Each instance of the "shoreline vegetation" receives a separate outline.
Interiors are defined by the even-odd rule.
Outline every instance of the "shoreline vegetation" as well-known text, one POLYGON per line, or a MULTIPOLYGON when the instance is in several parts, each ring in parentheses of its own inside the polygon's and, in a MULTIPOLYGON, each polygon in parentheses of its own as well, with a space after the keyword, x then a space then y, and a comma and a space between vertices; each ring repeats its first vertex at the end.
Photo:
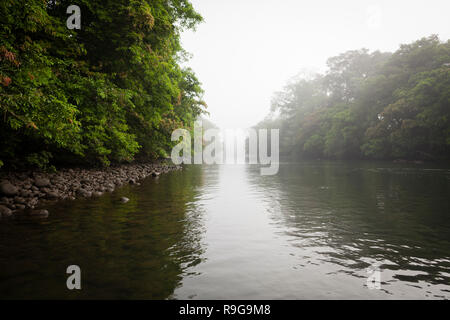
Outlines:
MULTIPOLYGON (((56 172, 30 171, 1 173, 0 178, 0 219, 12 217, 19 215, 41 217, 46 218, 50 213, 44 209, 46 204, 62 200, 74 200, 78 198, 84 198, 99 197, 108 192, 112 192, 116 189, 126 184, 139 185, 141 180, 150 177, 157 178, 162 174, 176 170, 181 170, 182 166, 173 164, 166 161, 157 161, 159 162, 126 164, 104 168, 67 168, 61 169, 56 172)), ((121 202, 125 203, 129 200, 122 197, 121 202)))
MULTIPOLYGON (((166 158, 177 142, 170 140, 174 129, 193 130, 195 120, 207 113, 201 84, 191 69, 182 67, 190 55, 182 48, 180 37, 183 31, 194 29, 203 19, 188 0, 171 1, 121 0, 107 2, 96 0, 80 0, 78 4, 81 10, 81 30, 71 30, 66 27, 68 1, 51 1, 31 0, 24 2, 5 0, 0 5, 0 124, 0 213, 4 218, 24 209, 39 215, 34 209, 43 200, 98 196, 125 183, 135 183, 141 178, 180 168, 171 164, 155 163, 156 159, 166 158), (75 167, 58 171, 54 168, 75 167)), ((442 42, 436 34, 409 44, 404 44, 394 53, 363 49, 348 51, 327 61, 328 69, 324 74, 306 74, 297 78, 274 96, 271 114, 254 128, 280 129, 280 155, 300 159, 346 160, 367 159, 419 164, 425 161, 448 161, 450 154, 450 41, 442 42)))
POLYGON ((174 144, 171 140, 171 132, 178 128, 191 129, 195 119, 207 112, 201 85, 193 71, 184 65, 190 55, 183 49, 180 38, 182 32, 195 28, 203 19, 188 0, 169 1, 165 0, 117 0, 113 1, 85 0, 76 1, 81 13, 81 29, 69 29, 66 24, 69 17, 66 9, 74 3, 68 0, 54 1, 31 0, 25 1, 5 0, 0 3, 0 160, 0 167, 10 170, 37 168, 45 169, 64 166, 108 166, 112 164, 132 163, 137 159, 153 160, 165 157, 174 144))
POLYGON ((450 154, 450 41, 441 41, 436 34, 408 44, 402 44, 395 53, 377 51, 371 52, 367 49, 351 50, 328 59, 326 72, 322 73, 304 72, 295 78, 282 90, 276 93, 272 101, 271 112, 256 128, 280 128, 280 154, 298 159, 322 159, 353 160, 358 159, 412 161, 449 161, 450 154))

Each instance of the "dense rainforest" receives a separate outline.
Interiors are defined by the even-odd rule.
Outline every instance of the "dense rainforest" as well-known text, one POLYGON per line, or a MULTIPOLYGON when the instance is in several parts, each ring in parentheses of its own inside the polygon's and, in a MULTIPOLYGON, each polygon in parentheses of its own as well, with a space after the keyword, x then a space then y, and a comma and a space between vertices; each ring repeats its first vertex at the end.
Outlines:
POLYGON ((65 23, 70 15, 66 11, 73 1, 59 0, 1 0, 0 5, 0 166, 14 168, 31 166, 50 167, 55 164, 92 165, 108 165, 112 163, 128 162, 138 158, 152 159, 167 155, 173 143, 170 139, 172 130, 176 128, 191 128, 195 119, 205 112, 206 105, 202 99, 203 92, 199 82, 192 70, 181 66, 189 57, 180 44, 180 33, 184 30, 193 28, 203 20, 188 0, 76 0, 81 12, 81 29, 69 29, 65 23))
POLYGON ((256 127, 263 128, 280 128, 280 151, 283 156, 297 158, 362 159, 443 160, 450 160, 450 41, 441 42, 436 34, 402 46, 394 53, 370 52, 366 49, 349 51, 328 60, 326 74, 308 74, 300 76, 289 83, 281 92, 277 92, 272 101, 271 114, 256 127))

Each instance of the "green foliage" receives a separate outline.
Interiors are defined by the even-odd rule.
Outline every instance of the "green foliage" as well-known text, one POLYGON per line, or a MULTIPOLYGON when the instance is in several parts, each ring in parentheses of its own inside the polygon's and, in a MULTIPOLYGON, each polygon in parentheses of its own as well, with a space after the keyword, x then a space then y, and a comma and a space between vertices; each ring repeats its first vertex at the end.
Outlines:
POLYGON ((21 161, 38 166, 39 160, 34 155, 44 152, 53 156, 53 161, 108 165, 112 162, 131 161, 137 157, 153 157, 164 156, 172 145, 170 134, 173 129, 183 127, 190 128, 197 117, 204 112, 203 92, 197 79, 191 70, 180 68, 180 58, 184 53, 180 43, 180 32, 185 28, 194 28, 202 19, 187 0, 115 0, 101 1, 83 0, 75 3, 80 6, 82 15, 81 30, 69 30, 66 26, 66 8, 71 5, 71 1, 33 0, 23 2, 11 0, 4 0, 0 5, 0 106, 3 117, 0 132, 0 155, 6 164, 14 165, 21 161))
POLYGON ((416 159, 450 159, 450 42, 443 43, 434 35, 403 46, 394 54, 376 52, 370 53, 366 50, 350 51, 328 60, 329 69, 326 74, 301 79, 287 86, 284 91, 277 93, 272 104, 272 109, 279 112, 279 117, 260 123, 259 127, 277 124, 281 130, 280 148, 282 153, 304 157, 325 158, 360 158, 389 159, 395 158, 416 159))
POLYGON ((51 165, 49 165, 51 157, 52 158, 53 157, 51 153, 46 151, 42 151, 37 153, 32 153, 27 156, 27 163, 41 169, 43 169, 51 171, 55 171, 55 167, 51 165))

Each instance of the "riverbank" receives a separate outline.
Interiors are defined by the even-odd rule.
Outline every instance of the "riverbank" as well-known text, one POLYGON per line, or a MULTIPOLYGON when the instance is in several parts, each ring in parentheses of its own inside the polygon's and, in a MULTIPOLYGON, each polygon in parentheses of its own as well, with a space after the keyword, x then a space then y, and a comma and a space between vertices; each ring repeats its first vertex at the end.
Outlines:
POLYGON ((100 169, 89 169, 79 168, 61 169, 54 173, 49 173, 36 171, 16 172, 9 172, 0 174, 0 218, 7 218, 21 213, 33 216, 48 216, 48 211, 44 209, 46 203, 62 200, 72 200, 79 198, 101 197, 105 192, 112 192, 117 188, 125 184, 139 184, 139 181, 151 176, 155 178, 162 174, 175 170, 180 170, 182 167, 166 162, 149 163, 128 164, 100 169))

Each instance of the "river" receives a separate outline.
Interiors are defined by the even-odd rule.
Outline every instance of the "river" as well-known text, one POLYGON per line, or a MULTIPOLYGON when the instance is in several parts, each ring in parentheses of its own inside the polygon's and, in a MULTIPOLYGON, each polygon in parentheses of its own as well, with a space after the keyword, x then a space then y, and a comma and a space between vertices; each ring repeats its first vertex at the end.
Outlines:
POLYGON ((0 221, 0 299, 38 298, 42 299, 357 299, 450 299, 450 168, 441 166, 362 162, 303 162, 282 164, 276 176, 261 176, 258 166, 242 165, 203 166, 197 165, 188 166, 183 170, 144 180, 140 186, 126 186, 99 198, 64 201, 47 207, 50 213, 48 219, 16 219, 0 221), (68 290, 66 286, 66 267, 77 264, 81 270, 81 290, 68 290), (366 279, 378 272, 380 282, 374 289, 366 279), (123 195, 131 200, 123 205, 119 200, 123 195))

